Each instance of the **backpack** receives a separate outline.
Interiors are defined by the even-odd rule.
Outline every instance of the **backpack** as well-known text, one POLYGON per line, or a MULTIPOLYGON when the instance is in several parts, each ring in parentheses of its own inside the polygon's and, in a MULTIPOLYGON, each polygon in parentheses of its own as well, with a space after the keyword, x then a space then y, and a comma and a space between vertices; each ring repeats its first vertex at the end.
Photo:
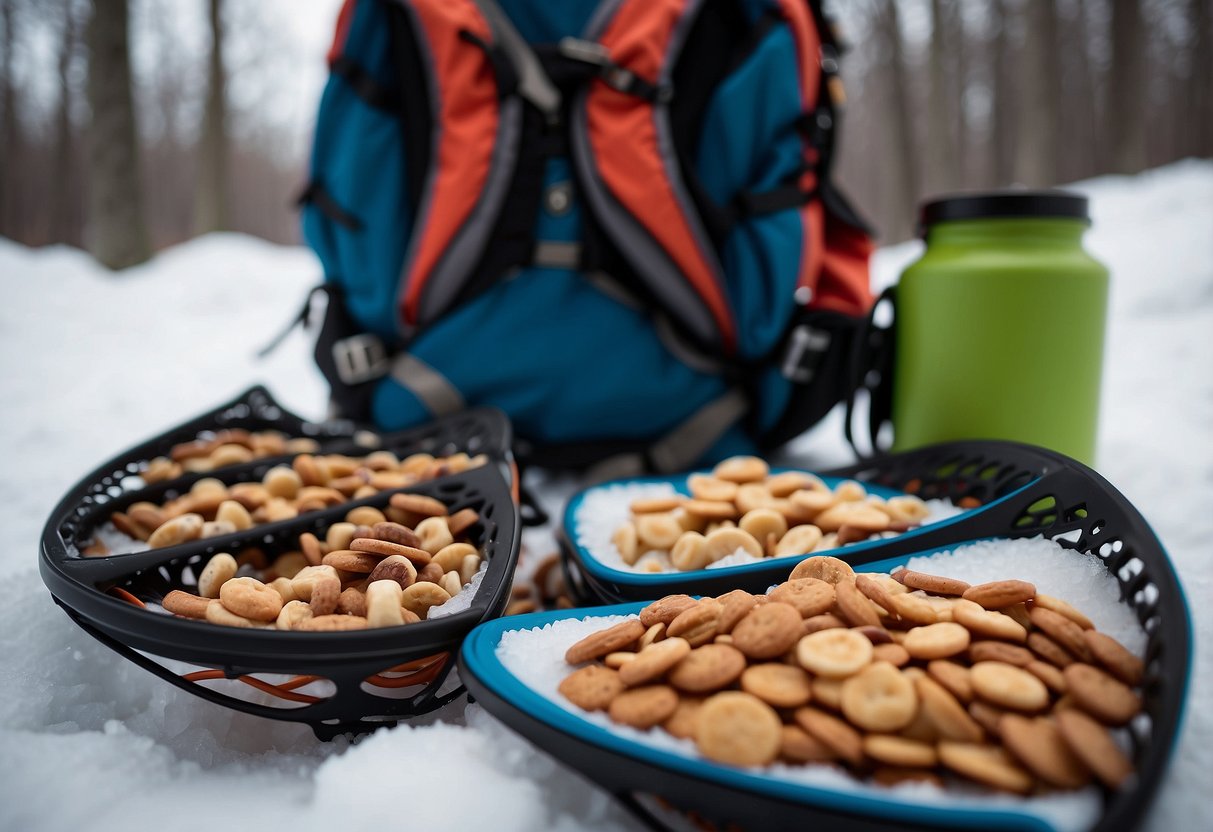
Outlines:
POLYGON ((597 466, 598 476, 679 470, 732 455, 770 450, 805 430, 861 385, 856 368, 857 340, 873 303, 868 281, 869 233, 828 178, 839 97, 837 44, 815 1, 773 0, 345 0, 328 60, 332 72, 320 104, 308 185, 301 199, 304 236, 323 264, 328 303, 315 352, 338 412, 390 431, 471 406, 496 405, 512 418, 522 458, 557 467, 597 466))

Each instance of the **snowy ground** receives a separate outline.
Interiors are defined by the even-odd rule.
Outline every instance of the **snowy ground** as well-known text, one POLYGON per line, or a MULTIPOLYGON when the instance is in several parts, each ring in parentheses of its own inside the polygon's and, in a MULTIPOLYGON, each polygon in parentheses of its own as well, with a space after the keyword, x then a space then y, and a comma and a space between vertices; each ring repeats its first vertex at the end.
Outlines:
MULTIPOLYGON (((0 609, 0 772, 0 829, 122 829, 163 824, 176 830, 281 826, 298 830, 370 827, 379 821, 422 828, 632 828, 628 819, 607 797, 502 727, 478 707, 456 708, 427 724, 388 729, 355 743, 318 744, 306 728, 238 715, 171 688, 97 644, 54 607, 36 572, 37 539, 46 514, 72 481, 114 452, 235 394, 254 381, 267 380, 284 403, 309 416, 322 413, 323 390, 298 332, 264 363, 251 356, 290 317, 320 272, 310 253, 232 235, 212 235, 166 252, 145 266, 111 277, 84 255, 66 248, 31 251, 0 239, 0 460, 0 523, 9 545, 0 552, 11 604, 0 609)), ((1185 583, 1197 629, 1196 676, 1178 755, 1146 825, 1153 830, 1213 828, 1213 807, 1204 795, 1213 760, 1213 581, 1210 568, 1213 510, 1213 161, 1190 161, 1132 178, 1103 178, 1083 185, 1094 198, 1095 225, 1087 244, 1114 272, 1098 468, 1142 509, 1169 550, 1185 583)), ((836 418, 795 445, 798 459, 817 468, 847 460, 836 418)), ((913 243, 880 252, 876 280, 886 284, 917 251, 913 243)), ((535 550, 551 543, 531 538, 535 550)))

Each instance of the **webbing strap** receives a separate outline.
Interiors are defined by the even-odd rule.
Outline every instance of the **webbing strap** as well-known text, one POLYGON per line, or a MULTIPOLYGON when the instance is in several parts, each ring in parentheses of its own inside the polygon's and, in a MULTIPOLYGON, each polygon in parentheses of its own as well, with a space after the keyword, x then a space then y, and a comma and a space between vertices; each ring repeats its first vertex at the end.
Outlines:
POLYGON ((709 402, 643 452, 623 454, 608 458, 587 470, 587 476, 591 482, 637 475, 646 472, 650 467, 657 472, 667 473, 685 470, 703 456, 721 436, 749 410, 748 398, 741 390, 733 388, 718 398, 709 402))
POLYGON ((563 241, 538 241, 535 246, 531 263, 530 265, 541 268, 549 268, 575 270, 580 267, 582 259, 582 248, 580 243, 563 241))
POLYGON ((436 417, 460 411, 466 407, 463 396, 450 382, 447 378, 423 361, 408 352, 402 352, 393 359, 390 372, 391 378, 408 390, 436 417))
POLYGON ((561 95, 544 70, 535 53, 494 0, 474 0, 488 22, 498 44, 511 61, 518 76, 517 93, 541 111, 549 121, 558 120, 561 106, 561 95))

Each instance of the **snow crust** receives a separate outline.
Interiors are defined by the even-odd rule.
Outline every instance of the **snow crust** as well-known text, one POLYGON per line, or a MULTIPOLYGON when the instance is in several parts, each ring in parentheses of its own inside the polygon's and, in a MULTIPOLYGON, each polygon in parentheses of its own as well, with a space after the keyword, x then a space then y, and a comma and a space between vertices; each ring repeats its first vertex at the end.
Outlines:
MULTIPOLYGON (((7 593, 0 614, 0 830, 129 830, 132 825, 190 830, 224 828, 375 828, 381 821, 433 829, 638 829, 604 793, 506 729, 477 706, 458 703, 440 714, 353 742, 318 743, 306 727, 240 715, 171 687, 96 643, 56 608, 37 575, 36 559, 42 523, 61 495, 85 472, 112 454, 265 380, 285 405, 315 419, 324 414, 324 384, 310 365, 310 339, 295 331, 270 358, 258 362, 253 354, 291 319, 322 272, 310 252, 233 234, 213 234, 166 251, 142 267, 111 275, 80 251, 60 247, 32 250, 0 239, 0 461, 0 525, 6 537, 0 556, 7 593)), ((1113 271, 1098 468, 1143 511, 1174 559, 1190 599, 1197 641, 1187 721, 1170 770, 1143 826, 1152 831, 1213 828, 1213 804, 1204 798, 1213 756, 1213 570, 1209 570, 1213 496, 1213 161, 1189 160, 1134 177, 1103 177, 1077 186, 1092 196, 1094 225, 1086 244, 1113 271)), ((817 469, 850 462, 837 412, 791 447, 778 463, 817 469)), ((875 284, 886 285, 918 252, 914 243, 880 250, 875 260, 875 284)), ((535 476, 545 506, 556 513, 577 483, 535 476)), ((523 543, 539 556, 555 548, 549 533, 527 529, 523 543)))

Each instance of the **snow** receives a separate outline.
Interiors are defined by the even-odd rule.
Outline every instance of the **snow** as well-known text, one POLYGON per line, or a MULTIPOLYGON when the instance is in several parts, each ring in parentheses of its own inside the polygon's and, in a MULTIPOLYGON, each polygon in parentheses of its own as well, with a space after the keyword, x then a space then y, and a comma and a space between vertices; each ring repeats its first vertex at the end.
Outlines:
MULTIPOLYGON (((428 828, 639 828, 602 792, 533 748, 479 708, 458 703, 440 714, 352 742, 318 743, 306 727, 240 715, 168 686, 91 639, 55 607, 37 575, 36 554, 42 522, 60 496, 80 475, 114 453, 267 379, 282 403, 312 418, 324 413, 324 387, 310 363, 310 342, 296 331, 264 362, 253 354, 290 320, 321 273, 311 253, 226 233, 204 237, 163 253, 142 267, 111 276, 80 252, 62 248, 31 250, 0 239, 0 374, 3 396, 0 411, 0 522, 7 544, 0 552, 10 602, 0 609, 0 771, 0 829, 119 829, 160 823, 178 830, 280 826, 303 831, 416 821, 428 828)), ((1130 178, 1104 177, 1078 186, 1092 196, 1095 224, 1086 243, 1114 271, 1098 466, 1146 515, 1176 563, 1192 605, 1198 637, 1190 707, 1176 758, 1146 821, 1147 830, 1213 828, 1213 808, 1202 795, 1213 760, 1213 640, 1213 577, 1207 565, 1213 531, 1213 351, 1209 350, 1213 320, 1213 162, 1190 160, 1130 178)), ((815 469, 849 461, 837 414, 793 445, 787 461, 815 469)), ((917 252, 913 243, 880 250, 876 260, 877 284, 888 283, 917 252)), ((567 478, 542 483, 548 509, 557 511, 576 483, 567 478)), ((528 530, 524 540, 532 559, 555 548, 549 535, 528 530)))

